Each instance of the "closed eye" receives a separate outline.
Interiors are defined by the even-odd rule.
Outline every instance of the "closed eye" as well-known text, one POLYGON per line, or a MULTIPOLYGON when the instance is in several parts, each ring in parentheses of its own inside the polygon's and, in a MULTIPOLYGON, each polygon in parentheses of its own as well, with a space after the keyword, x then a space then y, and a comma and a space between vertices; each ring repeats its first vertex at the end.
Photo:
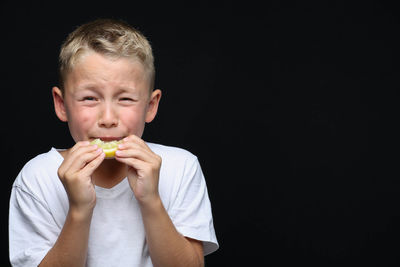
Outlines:
POLYGON ((120 98, 120 101, 129 102, 136 102, 137 100, 132 98, 126 97, 122 97, 124 98, 120 98))
POLYGON ((94 97, 90 96, 87 96, 82 99, 84 101, 94 101, 98 100, 94 97))

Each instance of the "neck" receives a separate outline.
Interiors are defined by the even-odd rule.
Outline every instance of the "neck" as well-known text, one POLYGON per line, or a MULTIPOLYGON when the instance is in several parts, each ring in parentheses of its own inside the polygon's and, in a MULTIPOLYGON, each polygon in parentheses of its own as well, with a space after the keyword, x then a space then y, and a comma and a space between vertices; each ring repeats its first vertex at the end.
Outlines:
POLYGON ((114 186, 120 182, 126 177, 127 173, 127 169, 126 165, 114 159, 105 159, 101 164, 94 172, 92 176, 94 180, 95 185, 105 188, 110 188, 114 186))

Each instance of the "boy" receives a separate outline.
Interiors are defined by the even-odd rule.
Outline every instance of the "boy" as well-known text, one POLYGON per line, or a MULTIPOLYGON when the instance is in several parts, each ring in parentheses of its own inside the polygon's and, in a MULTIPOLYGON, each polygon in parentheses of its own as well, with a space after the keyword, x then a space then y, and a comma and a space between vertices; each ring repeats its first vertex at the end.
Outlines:
POLYGON ((141 139, 145 123, 151 122, 156 115, 161 95, 161 90, 153 90, 155 72, 151 47, 145 37, 125 23, 111 20, 97 20, 81 26, 68 36, 61 49, 60 56, 60 86, 52 89, 55 111, 59 119, 68 123, 70 133, 76 143, 72 148, 65 150, 52 149, 47 153, 38 156, 27 163, 16 178, 11 193, 9 230, 11 263, 16 266, 199 266, 204 265, 204 255, 215 251, 218 247, 213 226, 211 210, 204 178, 196 157, 184 150, 145 142, 141 139), (104 141, 122 140, 113 159, 106 159, 103 150, 89 142, 98 138, 104 141))

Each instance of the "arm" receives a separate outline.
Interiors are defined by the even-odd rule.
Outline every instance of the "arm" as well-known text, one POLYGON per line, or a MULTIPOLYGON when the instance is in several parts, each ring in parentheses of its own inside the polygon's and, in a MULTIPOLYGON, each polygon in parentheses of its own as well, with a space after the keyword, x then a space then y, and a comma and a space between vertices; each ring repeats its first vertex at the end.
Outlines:
POLYGON ((162 204, 160 198, 151 203, 147 204, 142 204, 141 209, 150 253, 154 266, 204 266, 203 247, 201 242, 193 239, 186 238, 176 231, 175 227, 162 204))
POLYGON ((69 210, 65 223, 61 232, 54 246, 47 254, 38 267, 54 266, 84 266, 85 264, 88 245, 88 240, 91 216, 92 215, 84 216, 80 216, 69 210))
POLYGON ((187 238, 178 233, 162 204, 158 191, 158 185, 159 173, 161 165, 161 158, 150 150, 143 140, 133 135, 124 139, 124 142, 120 145, 116 154, 116 159, 128 165, 128 180, 137 200, 140 204, 141 211, 151 258, 154 266, 197 266, 203 266, 204 262, 202 242, 187 238))
POLYGON ((66 190, 69 200, 69 209, 64 226, 56 242, 39 265, 40 267, 53 266, 85 266, 86 258, 88 247, 88 242, 91 218, 96 198, 93 184, 91 178, 92 173, 100 164, 104 158, 104 154, 95 146, 89 145, 89 142, 79 142, 69 151, 58 171, 58 174, 66 190))

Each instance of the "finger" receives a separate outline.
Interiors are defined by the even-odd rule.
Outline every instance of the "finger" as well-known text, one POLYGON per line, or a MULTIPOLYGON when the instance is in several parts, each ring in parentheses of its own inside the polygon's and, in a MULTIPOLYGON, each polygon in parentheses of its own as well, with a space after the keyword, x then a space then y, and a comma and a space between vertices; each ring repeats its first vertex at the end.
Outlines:
POLYGON ((159 161, 155 160, 152 162, 148 162, 135 158, 116 158, 116 160, 127 165, 127 166, 132 168, 136 170, 139 176, 141 175, 148 174, 153 174, 157 172, 159 172, 161 165, 161 160, 159 161))
POLYGON ((136 157, 142 160, 147 161, 152 161, 153 157, 154 158, 158 156, 140 139, 132 140, 134 139, 130 139, 120 144, 119 143, 118 149, 116 155, 118 157, 136 157))
POLYGON ((139 137, 135 135, 131 135, 123 139, 123 143, 121 144, 128 143, 134 143, 145 149, 149 149, 149 148, 144 140, 139 137))
MULTIPOLYGON (((97 156, 83 167, 81 171, 82 175, 88 176, 92 176, 93 173, 99 166, 103 161, 105 158, 105 153, 101 151, 97 156)), ((94 184, 93 178, 92 180, 93 184, 94 184)))
POLYGON ((66 157, 65 157, 63 162, 62 164, 64 168, 69 169, 74 161, 75 161, 76 157, 82 153, 86 153, 88 152, 95 151, 98 147, 95 145, 90 145, 89 143, 85 142, 79 142, 73 146, 68 152, 66 157))
POLYGON ((76 150, 72 154, 68 154, 65 158, 63 163, 62 164, 62 168, 65 170, 70 170, 72 169, 76 170, 81 168, 84 166, 88 159, 87 158, 88 156, 85 157, 83 156, 91 153, 94 154, 98 154, 100 152, 96 151, 100 148, 87 147, 76 150))
POLYGON ((71 173, 75 173, 81 169, 89 162, 92 160, 101 153, 102 153, 102 150, 96 146, 89 146, 85 147, 82 147, 78 149, 71 154, 65 159, 64 166, 63 168, 71 173))
POLYGON ((125 164, 137 170, 142 169, 145 162, 139 159, 135 158, 122 158, 116 157, 115 159, 120 162, 125 164))
POLYGON ((90 145, 90 142, 88 141, 78 141, 74 146, 70 148, 70 151, 71 153, 75 151, 81 147, 84 147, 90 145))
POLYGON ((90 151, 86 151, 81 153, 76 156, 70 167, 71 170, 75 170, 78 171, 82 169, 88 164, 101 154, 103 153, 103 150, 100 148, 95 149, 97 150, 90 151))
POLYGON ((122 149, 118 149, 116 152, 116 158, 136 158, 147 162, 151 162, 153 157, 152 153, 143 149, 139 147, 129 146, 131 147, 126 147, 122 149))

